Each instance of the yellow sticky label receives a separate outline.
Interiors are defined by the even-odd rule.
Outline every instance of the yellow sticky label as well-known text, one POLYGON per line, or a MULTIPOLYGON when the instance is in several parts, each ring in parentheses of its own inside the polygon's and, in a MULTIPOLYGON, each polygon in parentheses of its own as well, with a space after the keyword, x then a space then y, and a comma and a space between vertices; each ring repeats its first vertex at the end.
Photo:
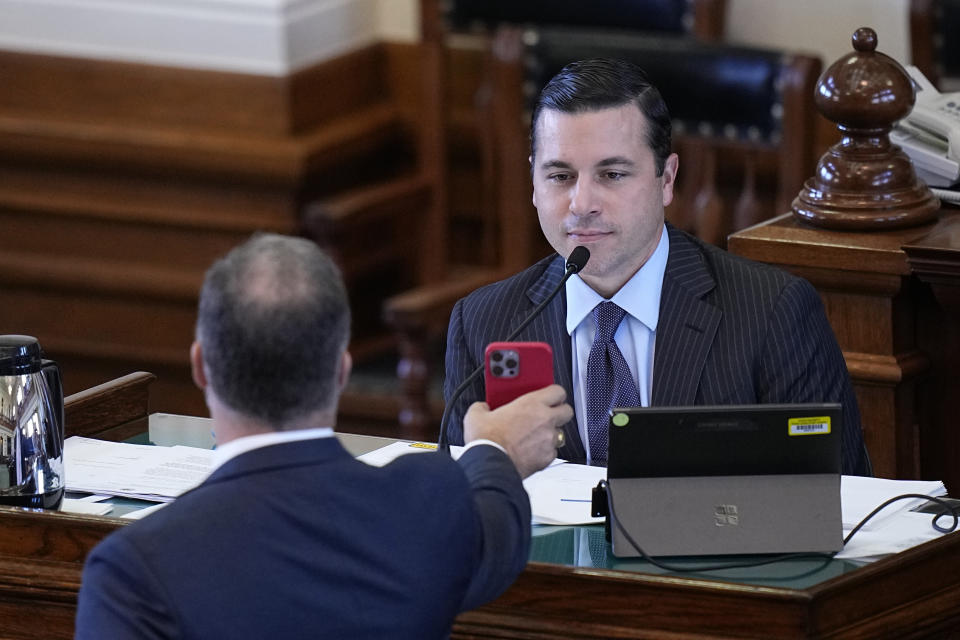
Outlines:
POLYGON ((426 449, 433 450, 437 449, 437 444, 433 444, 418 442, 416 442, 409 445, 412 448, 426 449))
POLYGON ((822 416, 820 417, 813 417, 793 418, 788 420, 788 432, 790 436, 815 435, 831 434, 831 420, 829 416, 822 416))
POLYGON ((613 415, 612 420, 613 425, 620 427, 625 426, 629 423, 629 415, 622 413, 617 413, 613 415))

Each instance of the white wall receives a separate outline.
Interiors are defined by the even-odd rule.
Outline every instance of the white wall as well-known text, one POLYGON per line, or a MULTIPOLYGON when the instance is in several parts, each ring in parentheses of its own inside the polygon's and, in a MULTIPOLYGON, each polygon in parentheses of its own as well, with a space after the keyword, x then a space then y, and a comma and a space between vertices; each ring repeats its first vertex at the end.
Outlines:
POLYGON ((851 34, 860 27, 869 26, 878 33, 878 50, 903 63, 909 62, 908 0, 728 0, 727 31, 729 41, 747 44, 807 51, 820 55, 826 66, 852 50, 851 34))
POLYGON ((378 0, 379 4, 378 23, 378 32, 382 39, 403 42, 412 42, 419 39, 419 0, 378 0))
MULTIPOLYGON (((378 39, 412 42, 419 38, 419 0, 0 0, 0 49, 59 55, 125 60, 178 66, 279 75, 363 46, 378 39)), ((806 51, 821 55, 827 65, 850 50, 850 35, 859 26, 872 26, 878 31, 880 50, 903 62, 908 55, 907 0, 728 0, 728 41, 806 51)))
POLYGON ((274 75, 279 75, 363 46, 378 39, 379 0, 0 0, 0 49, 46 54, 152 63, 164 65, 274 75))

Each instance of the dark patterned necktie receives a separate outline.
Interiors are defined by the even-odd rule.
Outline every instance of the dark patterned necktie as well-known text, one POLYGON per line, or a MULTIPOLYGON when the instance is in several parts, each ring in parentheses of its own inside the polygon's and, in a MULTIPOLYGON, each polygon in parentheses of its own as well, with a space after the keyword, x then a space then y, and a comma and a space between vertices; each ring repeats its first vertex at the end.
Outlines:
POLYGON ((593 465, 605 465, 608 457, 608 425, 610 409, 615 406, 632 407, 639 405, 639 396, 629 368, 613 337, 626 312, 614 303, 607 301, 597 305, 592 312, 597 325, 597 332, 588 358, 586 375, 588 432, 591 460, 593 465))

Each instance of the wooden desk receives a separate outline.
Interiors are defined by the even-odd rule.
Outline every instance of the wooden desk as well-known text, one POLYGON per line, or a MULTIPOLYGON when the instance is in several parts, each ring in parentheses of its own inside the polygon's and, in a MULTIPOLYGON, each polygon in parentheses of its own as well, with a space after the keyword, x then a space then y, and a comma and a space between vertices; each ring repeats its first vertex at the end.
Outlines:
MULTIPOLYGON (((805 638, 946 637, 960 626, 960 535, 952 534, 860 569, 837 560, 819 572, 785 565, 773 571, 806 573, 801 586, 778 586, 769 571, 760 580, 744 574, 732 579, 692 575, 683 577, 639 571, 640 564, 627 560, 612 570, 532 562, 509 592, 491 604, 459 616, 454 629, 454 638, 661 638, 805 638)), ((0 507, 0 637, 26 640, 71 638, 82 566, 87 553, 99 540, 124 523, 116 518, 65 514, 0 507)), ((797 584, 796 578, 783 584, 797 584)))
POLYGON ((530 563, 513 587, 494 603, 459 616, 453 637, 472 638, 706 638, 948 638, 960 628, 960 535, 952 534, 880 561, 800 589, 723 581, 713 577, 667 575, 530 563))
POLYGON ((956 428, 960 407, 960 255, 960 210, 943 208, 937 221, 920 227, 880 232, 847 232, 823 230, 804 224, 788 213, 732 235, 728 244, 730 251, 758 261, 775 264, 809 280, 820 293, 855 386, 867 445, 876 475, 890 478, 943 480, 951 495, 960 495, 960 436, 956 428))

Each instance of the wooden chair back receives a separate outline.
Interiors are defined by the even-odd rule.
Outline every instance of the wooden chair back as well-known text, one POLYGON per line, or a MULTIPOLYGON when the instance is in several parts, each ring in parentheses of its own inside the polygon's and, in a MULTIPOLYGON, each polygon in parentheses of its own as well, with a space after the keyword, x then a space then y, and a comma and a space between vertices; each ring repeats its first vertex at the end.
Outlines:
POLYGON ((919 68, 928 79, 943 92, 951 92, 960 90, 960 39, 956 38, 960 30, 960 0, 911 0, 909 18, 911 42, 911 53, 912 63, 919 68))

